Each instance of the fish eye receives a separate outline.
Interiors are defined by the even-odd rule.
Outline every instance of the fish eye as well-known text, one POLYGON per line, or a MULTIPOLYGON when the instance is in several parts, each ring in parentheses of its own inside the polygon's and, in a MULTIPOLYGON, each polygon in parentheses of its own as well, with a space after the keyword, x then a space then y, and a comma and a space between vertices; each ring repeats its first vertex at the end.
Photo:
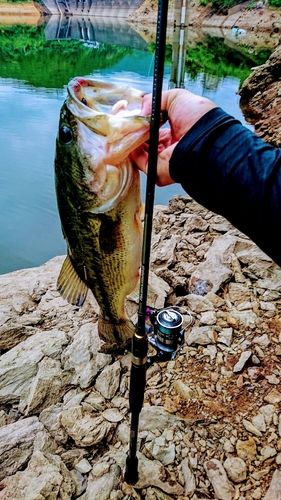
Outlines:
POLYGON ((62 126, 59 130, 59 139, 65 144, 69 144, 72 142, 73 138, 73 134, 72 130, 68 127, 66 126, 62 126))

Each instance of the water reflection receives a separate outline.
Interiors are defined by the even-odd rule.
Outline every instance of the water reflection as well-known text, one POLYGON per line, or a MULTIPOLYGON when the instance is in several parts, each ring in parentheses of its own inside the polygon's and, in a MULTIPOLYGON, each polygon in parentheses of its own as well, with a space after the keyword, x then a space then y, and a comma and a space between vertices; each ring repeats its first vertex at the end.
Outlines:
MULTIPOLYGON (((66 95, 66 86, 70 78, 79 75, 92 74, 94 78, 116 83, 126 83, 147 92, 152 90, 153 58, 151 39, 147 40, 142 27, 135 30, 122 19, 91 19, 91 27, 86 20, 82 31, 79 21, 71 18, 71 27, 63 26, 59 19, 52 16, 46 25, 35 27, 25 26, 1 27, 0 38, 0 143, 1 157, 0 182, 0 274, 17 269, 38 265, 56 255, 65 253, 65 246, 61 233, 55 198, 53 166, 59 111, 66 95), (69 39, 76 31, 78 40, 69 39)), ((225 68, 223 73, 214 75, 201 69, 207 58, 206 41, 200 45, 189 42, 188 53, 196 55, 197 61, 188 56, 185 65, 181 57, 181 69, 177 76, 177 67, 172 46, 174 31, 168 39, 167 56, 164 72, 163 89, 173 86, 183 86, 199 94, 207 96, 245 124, 239 105, 238 89, 241 80, 233 75, 235 64, 229 73, 225 68)), ((157 189, 155 203, 166 204, 174 194, 183 193, 179 185, 157 189)), ((215 51, 220 52, 221 46, 217 45, 215 51)))
POLYGON ((72 39, 81 41, 97 49, 101 44, 110 44, 142 50, 147 50, 147 42, 126 22, 125 18, 99 17, 81 16, 63 17, 65 16, 52 15, 48 20, 45 29, 45 34, 46 40, 57 40, 59 41, 72 39))

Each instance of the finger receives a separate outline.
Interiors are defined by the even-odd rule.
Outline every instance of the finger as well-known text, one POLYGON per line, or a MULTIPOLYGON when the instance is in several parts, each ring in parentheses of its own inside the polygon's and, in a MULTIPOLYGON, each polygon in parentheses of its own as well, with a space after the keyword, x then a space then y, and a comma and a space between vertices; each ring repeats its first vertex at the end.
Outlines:
POLYGON ((130 156, 133 161, 138 168, 140 170, 146 174, 147 174, 148 157, 148 153, 146 149, 142 146, 139 147, 132 152, 130 156))
POLYGON ((159 186, 166 186, 175 183, 171 177, 170 175, 169 166, 170 159, 174 149, 176 145, 176 143, 170 146, 164 150, 158 155, 157 170, 157 179, 156 184, 159 186))

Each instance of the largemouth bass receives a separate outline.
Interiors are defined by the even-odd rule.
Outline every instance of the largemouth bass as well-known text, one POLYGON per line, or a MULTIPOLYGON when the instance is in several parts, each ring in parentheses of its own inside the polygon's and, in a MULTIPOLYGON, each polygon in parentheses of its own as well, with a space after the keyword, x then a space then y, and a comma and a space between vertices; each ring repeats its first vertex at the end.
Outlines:
POLYGON ((80 306, 84 303, 88 288, 92 291, 99 305, 98 329, 100 338, 105 341, 108 348, 127 346, 134 332, 134 326, 127 316, 125 309, 125 298, 138 286, 141 256, 142 227, 140 218, 141 206, 139 171, 129 158, 130 152, 149 139, 150 118, 140 115, 143 93, 128 86, 121 87, 94 81, 89 78, 76 77, 68 84, 68 96, 61 109, 58 135, 56 145, 55 171, 57 200, 63 233, 67 243, 67 256, 62 267, 57 284, 62 297, 71 303, 80 306))

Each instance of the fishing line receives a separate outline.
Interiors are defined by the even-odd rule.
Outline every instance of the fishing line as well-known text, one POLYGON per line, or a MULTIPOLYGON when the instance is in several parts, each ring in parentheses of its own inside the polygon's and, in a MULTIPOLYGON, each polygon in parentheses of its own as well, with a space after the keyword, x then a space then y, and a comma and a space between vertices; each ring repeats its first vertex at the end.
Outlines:
POLYGON ((148 344, 145 321, 146 317, 146 307, 148 287, 149 265, 155 190, 155 185, 157 172, 158 143, 160 122, 161 100, 164 71, 166 37, 168 6, 168 0, 159 0, 156 33, 156 41, 153 84, 149 149, 146 193, 142 255, 139 298, 138 319, 136 330, 132 340, 132 362, 130 380, 129 401, 131 416, 131 424, 129 453, 126 460, 125 481, 130 484, 135 484, 138 479, 138 459, 136 455, 139 417, 143 404, 146 379, 147 356, 148 344))

